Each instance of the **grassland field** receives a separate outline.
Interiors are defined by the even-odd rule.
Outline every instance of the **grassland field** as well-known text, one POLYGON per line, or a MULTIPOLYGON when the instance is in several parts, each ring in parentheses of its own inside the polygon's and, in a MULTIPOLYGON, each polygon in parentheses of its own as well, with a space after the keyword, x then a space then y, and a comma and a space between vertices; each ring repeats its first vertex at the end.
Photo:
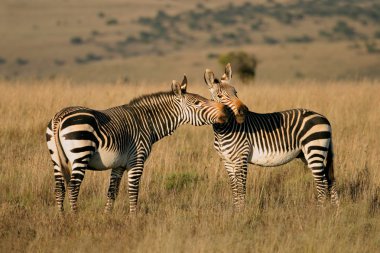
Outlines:
MULTIPOLYGON (((140 187, 139 209, 136 215, 130 215, 128 209, 128 194, 124 177, 114 211, 110 216, 103 214, 110 172, 87 172, 79 195, 79 214, 73 215, 67 212, 61 217, 55 209, 53 170, 45 142, 45 128, 50 118, 61 108, 70 105, 81 105, 101 109, 126 103, 138 95, 170 89, 170 81, 154 85, 141 82, 127 85, 115 83, 98 84, 88 82, 80 85, 63 79, 25 82, 11 81, 0 81, 0 252, 241 252, 378 252, 380 248, 380 172, 379 168, 380 122, 378 95, 380 91, 380 81, 333 81, 325 82, 306 80, 295 82, 265 82, 248 85, 236 84, 238 95, 252 111, 261 112, 279 111, 291 108, 308 108, 327 116, 332 125, 335 156, 335 170, 341 205, 338 213, 333 206, 317 208, 311 172, 298 160, 276 168, 265 168, 249 165, 247 185, 247 206, 241 213, 233 213, 232 198, 227 175, 213 146, 212 126, 197 127, 183 126, 172 135, 155 144, 153 151, 146 164, 140 187)), ((192 83, 190 78, 189 91, 209 96, 203 83, 192 83)))
POLYGON ((0 252, 286 252, 380 252, 380 131, 379 97, 380 91, 380 5, 374 0, 353 1, 349 0, 321 1, 287 0, 249 2, 242 0, 199 1, 109 0, 58 1, 38 0, 32 1, 0 1, 0 252), (110 173, 87 171, 79 197, 79 213, 59 215, 55 209, 53 169, 45 141, 45 129, 49 120, 61 108, 72 105, 80 105, 101 109, 128 103, 134 97, 153 92, 170 90, 171 79, 181 79, 184 72, 189 76, 189 91, 210 97, 201 74, 209 67, 220 77, 221 66, 217 57, 231 51, 243 51, 256 56, 258 62, 255 80, 246 85, 241 84, 234 73, 234 84, 241 99, 254 112, 270 112, 296 108, 307 108, 325 115, 332 124, 336 175, 341 204, 339 212, 331 205, 318 209, 312 174, 299 160, 272 169, 250 165, 248 171, 246 209, 236 214, 232 206, 232 196, 227 175, 213 145, 212 126, 182 126, 172 135, 155 144, 145 167, 140 186, 139 207, 136 215, 129 215, 126 181, 124 176, 114 212, 109 215, 103 214, 110 173))

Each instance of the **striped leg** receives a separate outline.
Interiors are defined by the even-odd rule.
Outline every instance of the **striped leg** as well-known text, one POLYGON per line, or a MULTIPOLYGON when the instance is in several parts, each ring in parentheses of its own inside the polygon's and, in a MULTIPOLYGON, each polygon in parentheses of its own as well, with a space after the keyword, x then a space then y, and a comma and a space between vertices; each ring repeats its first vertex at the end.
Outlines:
POLYGON ((336 189, 336 185, 335 178, 333 176, 329 175, 327 175, 328 188, 328 192, 330 196, 331 202, 333 204, 339 207, 339 200, 338 193, 336 189))
POLYGON ((63 176, 61 172, 57 172, 55 169, 55 192, 56 204, 59 211, 62 212, 64 211, 63 204, 65 196, 65 186, 63 176))
POLYGON ((238 186, 237 193, 238 191, 238 196, 239 204, 238 209, 239 211, 243 209, 245 204, 246 189, 247 169, 248 165, 247 162, 242 162, 242 164, 240 164, 236 170, 236 175, 238 186))
POLYGON ((125 170, 125 168, 120 167, 118 168, 112 169, 110 183, 107 196, 107 201, 105 209, 105 213, 108 213, 112 211, 114 203, 118 194, 119 190, 120 183, 125 170))
POLYGON ((68 186, 69 194, 69 199, 72 213, 77 211, 77 201, 79 193, 81 183, 82 183, 85 173, 85 167, 73 167, 72 172, 71 178, 68 186))
POLYGON ((339 207, 339 200, 338 193, 337 193, 335 180, 333 180, 328 186, 330 194, 331 199, 331 203, 337 205, 335 206, 339 207))
POLYGON ((128 171, 128 189, 129 197, 130 209, 130 213, 135 213, 137 208, 138 195, 139 189, 139 184, 143 169, 144 164, 143 163, 139 163, 134 166, 128 171))
POLYGON ((327 180, 325 176, 325 167, 323 166, 315 166, 311 168, 314 179, 316 185, 317 195, 318 204, 322 206, 324 203, 327 197, 328 189, 328 185, 327 180))
POLYGON ((313 148, 306 149, 306 146, 303 150, 304 154, 307 149, 309 151, 305 156, 308 166, 311 170, 314 178, 315 184, 316 185, 318 205, 322 206, 324 203, 328 195, 328 176, 326 175, 327 169, 324 163, 327 159, 328 152, 326 152, 324 147, 327 146, 325 143, 321 143, 320 146, 312 146, 313 148))
POLYGON ((64 208, 63 209, 63 204, 65 196, 65 188, 64 177, 62 173, 62 167, 58 154, 57 146, 54 138, 54 134, 52 130, 52 123, 50 122, 47 128, 46 133, 46 138, 47 144, 50 154, 54 169, 55 187, 55 194, 56 204, 58 211, 63 212, 64 208))
POLYGON ((225 162, 225 168, 228 174, 230 180, 230 184, 232 191, 233 197, 233 201, 234 207, 237 207, 239 203, 238 199, 237 184, 237 180, 234 168, 234 164, 233 163, 225 162))
POLYGON ((243 166, 238 163, 235 163, 225 162, 225 167, 227 171, 230 181, 233 197, 233 203, 236 210, 239 211, 244 207, 246 188, 247 165, 243 166))

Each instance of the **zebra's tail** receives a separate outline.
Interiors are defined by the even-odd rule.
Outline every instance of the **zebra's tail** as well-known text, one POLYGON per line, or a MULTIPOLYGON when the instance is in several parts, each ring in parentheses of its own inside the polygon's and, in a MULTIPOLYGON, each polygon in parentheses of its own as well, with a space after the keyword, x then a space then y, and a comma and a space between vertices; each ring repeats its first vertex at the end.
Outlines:
POLYGON ((331 202, 337 206, 339 206, 339 200, 337 191, 336 186, 335 178, 334 173, 334 158, 332 141, 329 146, 328 153, 327 152, 326 169, 325 174, 328 184, 328 193, 330 196, 331 202))
POLYGON ((56 145, 60 162, 61 171, 67 184, 69 183, 71 176, 71 172, 67 161, 68 161, 63 149, 62 146, 59 136, 60 124, 61 122, 57 120, 53 120, 53 131, 56 145))
POLYGON ((325 174, 328 181, 329 185, 334 181, 335 181, 334 174, 334 167, 333 156, 333 152, 332 141, 329 146, 328 153, 327 152, 326 167, 326 174, 325 174))

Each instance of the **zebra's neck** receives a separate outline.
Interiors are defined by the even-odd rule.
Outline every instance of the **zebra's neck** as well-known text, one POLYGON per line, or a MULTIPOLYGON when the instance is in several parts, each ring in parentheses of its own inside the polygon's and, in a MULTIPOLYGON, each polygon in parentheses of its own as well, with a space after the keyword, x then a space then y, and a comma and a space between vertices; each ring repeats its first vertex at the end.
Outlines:
POLYGON ((155 142, 161 139, 166 136, 171 135, 178 127, 181 123, 180 110, 180 105, 175 102, 175 95, 171 92, 162 92, 158 93, 152 94, 135 99, 130 102, 127 106, 133 107, 142 112, 140 114, 148 129, 151 135, 151 140, 155 142))
POLYGON ((236 119, 232 112, 231 113, 230 111, 229 116, 227 123, 219 124, 220 123, 214 124, 213 125, 213 129, 215 134, 225 134, 226 132, 230 132, 235 128, 239 126, 242 126, 242 124, 238 124, 236 121, 236 119))

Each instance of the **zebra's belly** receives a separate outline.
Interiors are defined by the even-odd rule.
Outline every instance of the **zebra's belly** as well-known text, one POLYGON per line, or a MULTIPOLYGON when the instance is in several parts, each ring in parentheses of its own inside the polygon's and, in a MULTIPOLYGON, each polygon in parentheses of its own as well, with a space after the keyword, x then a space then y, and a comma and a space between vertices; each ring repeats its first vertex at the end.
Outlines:
POLYGON ((250 157, 249 156, 249 161, 250 163, 262 166, 278 166, 286 163, 297 157, 301 150, 295 150, 286 152, 266 153, 259 150, 253 150, 250 157))
POLYGON ((114 151, 104 150, 99 150, 94 153, 89 162, 89 167, 90 169, 99 170, 103 170, 120 167, 125 167, 128 161, 126 156, 114 151))

